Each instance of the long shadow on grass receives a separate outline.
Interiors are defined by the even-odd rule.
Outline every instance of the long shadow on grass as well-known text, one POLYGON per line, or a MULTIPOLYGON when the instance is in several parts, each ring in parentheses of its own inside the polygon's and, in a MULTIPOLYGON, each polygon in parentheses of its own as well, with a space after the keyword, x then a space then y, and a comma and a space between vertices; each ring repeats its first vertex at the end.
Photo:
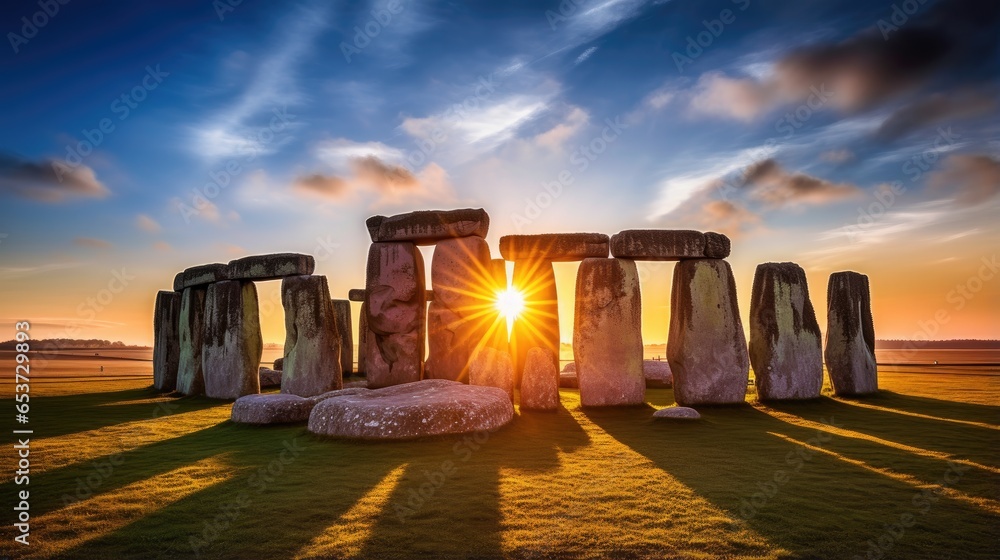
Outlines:
POLYGON ((879 394, 866 397, 859 401, 907 412, 922 414, 948 420, 956 420, 987 423, 1000 425, 1000 406, 987 405, 929 398, 904 394, 880 389, 879 394))
MULTIPOLYGON (((654 462, 657 466, 729 514, 735 523, 744 523, 770 542, 790 551, 798 557, 819 558, 847 558, 867 554, 869 538, 876 541, 885 534, 885 524, 898 523, 902 514, 910 513, 916 519, 916 525, 905 529, 902 537, 893 539, 889 558, 940 558, 959 553, 962 558, 991 558, 995 554, 991 534, 1000 518, 954 499, 936 496, 929 506, 920 500, 919 488, 788 441, 781 436, 832 450, 844 447, 844 438, 786 423, 749 406, 731 408, 703 408, 701 422, 685 424, 652 421, 652 408, 586 410, 587 416, 616 439, 654 462)), ((886 462, 905 457, 905 452, 883 446, 867 450, 886 462)), ((670 507, 683 507, 666 497, 663 502, 670 507)), ((831 420, 843 425, 847 421, 837 416, 831 420)), ((944 467, 937 477, 945 476, 944 467)))

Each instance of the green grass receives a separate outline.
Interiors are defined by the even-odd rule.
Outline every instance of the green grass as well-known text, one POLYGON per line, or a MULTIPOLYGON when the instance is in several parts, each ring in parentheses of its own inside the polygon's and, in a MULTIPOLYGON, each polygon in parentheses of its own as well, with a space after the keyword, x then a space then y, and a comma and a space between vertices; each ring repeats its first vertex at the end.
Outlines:
MULTIPOLYGON (((228 422, 230 404, 198 398, 166 399, 143 387, 148 381, 35 384, 32 389, 31 548, 12 543, 12 512, 7 506, 0 556, 87 558, 193 558, 192 537, 202 558, 377 557, 447 557, 852 558, 860 556, 906 513, 914 519, 882 558, 997 558, 1000 520, 1000 376, 882 374, 883 394, 857 402, 826 397, 811 403, 704 409, 701 423, 669 424, 652 421, 652 409, 672 403, 670 390, 648 390, 649 407, 581 410, 577 391, 562 391, 563 410, 555 414, 524 414, 478 444, 459 436, 408 442, 361 443, 314 438, 303 426, 247 427, 228 422), (430 497, 408 503, 429 479, 440 483, 430 497), (277 475, 265 482, 258 473, 270 466, 277 475), (79 491, 79 501, 63 501, 79 491)), ((0 495, 8 505, 17 490, 9 467, 0 472, 0 495)), ((0 464, 13 465, 12 449, 5 445, 0 464)), ((9 397, 0 406, 12 410, 9 397)))

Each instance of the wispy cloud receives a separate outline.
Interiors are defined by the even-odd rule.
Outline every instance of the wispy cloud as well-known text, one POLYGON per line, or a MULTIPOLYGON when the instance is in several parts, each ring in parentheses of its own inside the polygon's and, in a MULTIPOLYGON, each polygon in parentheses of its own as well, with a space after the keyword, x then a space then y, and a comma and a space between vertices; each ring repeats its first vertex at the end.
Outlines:
POLYGON ((74 237, 74 243, 80 247, 103 250, 112 248, 113 244, 105 240, 96 238, 84 237, 74 237))
POLYGON ((42 202, 57 203, 73 198, 103 198, 109 195, 110 191, 102 182, 97 179, 93 169, 85 165, 71 167, 60 161, 52 160, 45 160, 38 162, 29 161, 8 155, 0 154, 0 195, 5 193, 42 202))
POLYGON ((574 65, 579 65, 585 61, 597 51, 599 47, 594 46, 589 48, 584 51, 578 56, 574 62, 574 65))
POLYGON ((137 227, 141 230, 150 233, 158 233, 163 229, 157 221, 145 214, 138 214, 135 221, 137 227))

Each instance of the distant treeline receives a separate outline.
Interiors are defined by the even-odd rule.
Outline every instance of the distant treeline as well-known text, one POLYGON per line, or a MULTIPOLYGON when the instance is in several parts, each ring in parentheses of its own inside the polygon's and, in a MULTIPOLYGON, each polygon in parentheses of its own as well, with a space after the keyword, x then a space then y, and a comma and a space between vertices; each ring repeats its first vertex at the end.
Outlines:
POLYGON ((1000 340, 988 340, 966 339, 922 341, 918 340, 876 340, 875 345, 877 349, 918 349, 922 348, 931 349, 1000 349, 1000 340))
MULTIPOLYGON (((74 349, 137 349, 148 348, 147 346, 135 345, 127 345, 120 341, 113 341, 97 339, 69 339, 59 338, 57 339, 42 339, 28 340, 31 351, 74 349)), ((0 342, 0 350, 15 350, 16 346, 19 342, 15 340, 0 342)))

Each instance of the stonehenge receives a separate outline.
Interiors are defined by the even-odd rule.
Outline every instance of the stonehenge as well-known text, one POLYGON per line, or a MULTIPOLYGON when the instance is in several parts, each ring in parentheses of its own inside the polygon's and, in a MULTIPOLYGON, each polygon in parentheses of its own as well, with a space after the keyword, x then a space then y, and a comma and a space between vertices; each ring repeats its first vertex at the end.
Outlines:
POLYGON ((210 398, 235 399, 245 395, 259 393, 259 366, 263 345, 259 322, 257 294, 254 283, 229 280, 209 284, 207 292, 202 355, 205 395, 210 398))
POLYGON ((475 354, 470 365, 469 383, 475 385, 495 387, 505 391, 512 403, 514 400, 514 370, 510 354, 508 352, 488 347, 484 347, 475 354))
POLYGON ((554 360, 547 349, 536 347, 528 350, 520 394, 520 408, 523 410, 554 411, 558 409, 560 404, 559 391, 559 373, 554 360))
POLYGON ((432 245, 439 241, 455 238, 472 237, 486 238, 490 222, 488 214, 482 208, 441 211, 417 211, 390 217, 380 216, 373 216, 365 222, 373 242, 384 242, 403 241, 412 242, 418 245, 432 245))
POLYGON ((180 354, 175 391, 185 395, 199 395, 204 393, 204 379, 202 359, 205 307, 207 292, 207 286, 194 286, 183 289, 179 322, 179 334, 180 354))
POLYGON ((305 397, 309 397, 342 388, 341 338, 337 330, 338 324, 325 276, 288 276, 282 280, 281 291, 282 302, 285 312, 285 326, 286 334, 280 392, 305 397))
POLYGON ((178 333, 181 304, 181 294, 173 291, 159 291, 156 297, 154 312, 154 346, 153 361, 154 387, 160 391, 173 391, 176 385, 178 373, 178 365, 180 354, 180 339, 178 333))
POLYGON ((707 258, 722 259, 729 256, 731 248, 730 240, 724 235, 712 232, 705 233, 688 230, 625 230, 611 237, 611 253, 613 257, 655 261, 672 261, 693 258, 707 258))
POLYGON ((417 381, 422 378, 425 343, 426 308, 424 266, 422 257, 414 242, 378 242, 371 245, 369 253, 366 283, 366 297, 368 328, 366 344, 366 373, 370 387, 377 388, 417 381))
POLYGON ((336 323, 336 330, 340 339, 341 367, 342 375, 345 377, 349 376, 354 370, 354 349, 352 328, 351 321, 351 308, 349 300, 333 299, 331 302, 333 306, 334 319, 336 323))
POLYGON ((513 331, 510 335, 509 346, 514 365, 515 384, 518 385, 525 365, 527 353, 531 348, 538 347, 548 350, 557 364, 560 346, 558 299, 554 270, 551 261, 537 260, 521 260, 514 263, 512 283, 521 293, 524 299, 524 310, 520 319, 514 323, 513 331))
POLYGON ((877 369, 874 353, 874 333, 871 309, 868 277, 857 272, 834 272, 830 277, 828 287, 828 324, 824 356, 831 383, 837 396, 857 396, 876 393, 878 389, 877 369))

